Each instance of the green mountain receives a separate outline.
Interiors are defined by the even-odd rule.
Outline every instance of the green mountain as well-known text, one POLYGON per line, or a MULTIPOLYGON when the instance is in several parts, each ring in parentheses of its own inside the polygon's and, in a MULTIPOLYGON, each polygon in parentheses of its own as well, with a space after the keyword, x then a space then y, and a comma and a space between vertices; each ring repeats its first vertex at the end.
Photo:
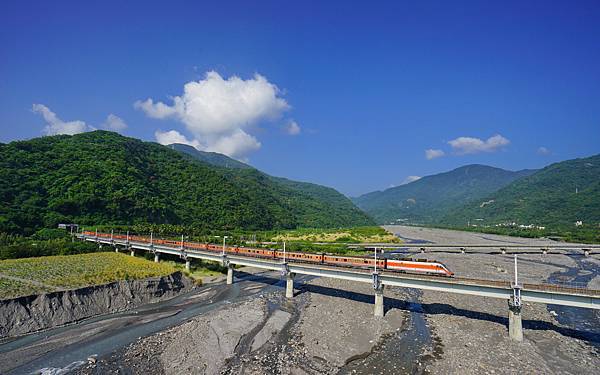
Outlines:
POLYGON ((232 180, 243 180, 245 186, 257 189, 270 188, 276 190, 278 195, 284 197, 294 210, 314 218, 306 218, 302 225, 306 227, 327 227, 332 226, 321 219, 310 214, 311 211, 326 211, 333 217, 338 218, 336 226, 345 226, 368 225, 374 224, 372 220, 358 208, 348 198, 332 188, 310 183, 290 180, 285 178, 271 176, 250 166, 219 153, 200 151, 190 146, 181 144, 172 144, 168 147, 191 156, 196 159, 227 170, 221 171, 232 180), (342 220, 348 220, 348 224, 344 224, 342 220))
POLYGON ((173 149, 187 154, 199 160, 212 165, 220 167, 235 169, 249 169, 253 167, 222 154, 214 152, 207 152, 198 150, 191 146, 184 144, 176 144, 169 144, 168 147, 173 149))
POLYGON ((61 135, 0 144, 0 231, 29 234, 42 227, 52 227, 61 222, 76 222, 84 225, 102 224, 164 223, 193 225, 201 228, 226 229, 266 229, 283 228, 356 226, 372 224, 372 220, 335 190, 322 188, 338 200, 324 199, 313 193, 300 191, 252 168, 234 169, 215 166, 156 143, 145 142, 106 131, 96 131, 72 136, 61 135))
POLYGON ((493 225, 503 223, 531 224, 554 228, 569 227, 573 228, 576 221, 582 221, 586 225, 592 225, 597 228, 600 223, 600 154, 591 157, 564 161, 550 165, 527 177, 518 180, 486 196, 457 209, 453 210, 444 217, 442 222, 446 224, 464 226, 466 222, 476 220, 483 225, 493 225))
POLYGON ((451 210, 462 206, 468 202, 482 198, 522 177, 532 174, 533 170, 525 170, 514 172, 483 165, 467 165, 448 172, 424 177, 416 181, 382 191, 372 192, 353 199, 355 204, 373 217, 379 223, 405 223, 428 224, 436 223, 451 210))

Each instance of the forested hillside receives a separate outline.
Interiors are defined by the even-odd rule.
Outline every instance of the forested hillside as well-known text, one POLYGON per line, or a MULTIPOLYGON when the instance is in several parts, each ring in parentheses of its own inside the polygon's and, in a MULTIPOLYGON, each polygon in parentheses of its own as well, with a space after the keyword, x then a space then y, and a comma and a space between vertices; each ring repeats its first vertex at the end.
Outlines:
POLYGON ((445 224, 456 225, 464 225, 469 220, 477 220, 482 225, 494 225, 502 223, 533 224, 540 226, 559 228, 569 227, 574 228, 576 221, 582 221, 585 226, 591 226, 597 228, 600 223, 600 154, 591 157, 564 161, 550 165, 527 177, 520 179, 497 191, 467 205, 453 210, 441 221, 445 224))
POLYGON ((529 175, 536 171, 530 170, 524 170, 515 172, 483 165, 467 165, 448 172, 424 177, 416 181, 382 191, 372 192, 353 199, 356 205, 372 216, 379 224, 396 222, 403 223, 433 224, 439 222, 450 210, 460 207, 468 202, 482 198, 521 177, 529 175))
POLYGON ((219 153, 213 152, 200 151, 193 147, 185 144, 180 144, 177 143, 168 145, 169 148, 176 150, 189 155, 199 160, 204 162, 215 166, 228 168, 235 169, 249 169, 254 168, 244 163, 219 153))
POLYGON ((351 204, 341 206, 298 191, 281 183, 273 183, 273 179, 252 168, 236 173, 197 160, 164 146, 121 136, 113 132, 95 131, 71 136, 64 135, 39 138, 0 145, 0 231, 30 234, 42 227, 52 227, 61 222, 74 222, 82 224, 108 224, 157 223, 185 224, 214 229, 261 229, 369 225, 373 222, 363 213, 351 204))
MULTIPOLYGON (((296 210, 300 212, 311 209, 320 210, 328 210, 331 216, 342 218, 346 218, 352 223, 357 222, 351 216, 365 217, 364 213, 354 205, 350 199, 332 188, 316 184, 291 180, 285 178, 271 176, 246 164, 218 153, 200 151, 190 146, 181 144, 171 144, 170 148, 180 151, 197 159, 216 166, 227 168, 226 175, 235 180, 242 179, 247 187, 252 186, 259 190, 263 186, 277 190, 289 203, 296 210)), ((310 227, 320 227, 327 226, 317 216, 305 223, 310 227)))

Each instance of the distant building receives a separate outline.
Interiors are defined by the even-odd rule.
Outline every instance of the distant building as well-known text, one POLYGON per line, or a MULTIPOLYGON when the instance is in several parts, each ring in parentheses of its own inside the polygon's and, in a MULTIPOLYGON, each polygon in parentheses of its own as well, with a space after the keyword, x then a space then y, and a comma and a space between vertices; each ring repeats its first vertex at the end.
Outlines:
POLYGON ((77 232, 78 228, 78 224, 64 224, 60 223, 62 224, 58 224, 58 228, 61 229, 65 229, 69 231, 77 232))
POLYGON ((583 225, 582 221, 576 221, 575 224, 576 227, 578 227, 583 225))

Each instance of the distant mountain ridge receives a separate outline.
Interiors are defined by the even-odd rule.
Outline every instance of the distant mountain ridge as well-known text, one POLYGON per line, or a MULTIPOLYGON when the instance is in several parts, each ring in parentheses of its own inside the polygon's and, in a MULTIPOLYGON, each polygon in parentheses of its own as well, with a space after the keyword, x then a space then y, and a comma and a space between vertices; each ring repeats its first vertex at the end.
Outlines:
POLYGON ((468 221, 476 220, 481 225, 494 225, 502 223, 512 223, 559 228, 564 227, 575 228, 575 221, 580 221, 584 224, 593 226, 597 228, 600 223, 600 154, 591 157, 568 160, 552 164, 526 177, 519 179, 500 189, 470 203, 452 210, 440 221, 444 224, 464 226, 468 221))
POLYGON ((535 170, 510 171, 484 165, 474 164, 457 168, 451 171, 425 177, 407 184, 380 191, 368 193, 353 199, 354 203, 381 224, 388 223, 399 223, 432 224, 437 223, 451 211, 475 200, 480 199, 520 178, 528 176, 536 172, 535 170))
POLYGON ((213 152, 200 151, 193 147, 185 144, 180 144, 176 143, 166 146, 172 149, 185 153, 197 159, 207 163, 213 165, 221 167, 239 169, 247 169, 254 168, 244 163, 219 153, 213 152))
POLYGON ((94 131, 71 136, 63 135, 43 137, 0 145, 0 231, 30 234, 42 227, 54 227, 59 223, 75 222, 84 225, 154 223, 184 224, 209 229, 272 229, 306 227, 332 227, 372 225, 373 221, 349 200, 334 189, 271 177, 251 167, 242 168, 223 155, 210 155, 212 163, 159 144, 122 136, 109 131, 94 131), (213 163, 226 163, 218 167, 213 163))

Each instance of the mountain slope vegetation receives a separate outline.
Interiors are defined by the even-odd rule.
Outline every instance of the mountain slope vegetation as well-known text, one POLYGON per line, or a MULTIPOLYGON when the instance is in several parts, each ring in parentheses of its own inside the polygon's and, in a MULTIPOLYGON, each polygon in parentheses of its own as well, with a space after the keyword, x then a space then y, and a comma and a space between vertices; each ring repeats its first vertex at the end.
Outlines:
POLYGON ((532 174, 534 170, 525 170, 514 172, 483 165, 467 165, 448 172, 424 177, 416 181, 382 191, 372 192, 353 199, 355 204, 369 214, 379 223, 404 222, 422 224, 435 224, 451 210, 460 207, 469 202, 482 198, 520 178, 532 174))
POLYGON ((169 148, 176 150, 189 155, 199 160, 204 162, 215 166, 233 169, 251 169, 254 168, 244 163, 219 153, 213 152, 200 151, 193 147, 185 144, 180 144, 176 143, 168 145, 169 148))
POLYGON ((231 180, 237 181, 251 191, 260 191, 264 189, 270 189, 275 194, 283 198, 292 209, 306 216, 303 226, 312 228, 331 227, 320 218, 310 215, 310 211, 327 211, 330 216, 349 221, 350 225, 338 220, 338 227, 346 226, 367 225, 374 223, 369 217, 353 204, 351 200, 334 189, 316 184, 291 180, 285 178, 271 176, 248 165, 218 153, 200 151, 188 145, 173 144, 168 147, 186 154, 198 160, 223 168, 221 172, 231 180))
POLYGON ((591 157, 564 161, 550 165, 529 176, 518 180, 479 200, 453 210, 443 218, 442 223, 453 225, 463 225, 469 220, 477 219, 483 225, 492 225, 504 223, 531 224, 556 228, 573 227, 576 221, 581 221, 586 225, 591 225, 597 227, 600 222, 600 154, 591 157))
POLYGON ((208 164, 159 144, 146 142, 105 131, 95 131, 71 136, 63 135, 46 137, 0 145, 0 231, 30 234, 42 227, 53 227, 60 222, 74 222, 85 225, 100 224, 168 223, 193 225, 202 228, 237 229, 270 229, 283 228, 357 226, 373 224, 370 218, 350 203, 342 206, 316 198, 314 194, 300 192, 283 184, 274 183, 272 178, 252 168, 234 170, 208 164))

